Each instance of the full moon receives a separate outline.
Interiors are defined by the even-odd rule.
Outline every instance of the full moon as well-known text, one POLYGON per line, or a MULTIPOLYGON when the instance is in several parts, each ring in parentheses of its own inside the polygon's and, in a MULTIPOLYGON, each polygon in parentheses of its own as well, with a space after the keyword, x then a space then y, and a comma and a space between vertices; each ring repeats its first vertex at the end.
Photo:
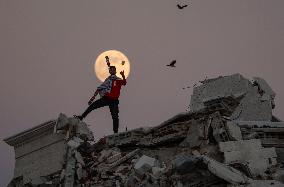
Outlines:
POLYGON ((128 59, 122 52, 115 50, 109 50, 100 54, 97 58, 95 63, 94 64, 94 71, 99 80, 102 82, 110 75, 109 72, 107 63, 105 57, 108 56, 109 58, 110 65, 116 67, 116 76, 117 76, 121 78, 123 77, 120 74, 120 72, 124 70, 125 77, 127 78, 130 72, 130 64, 128 59))

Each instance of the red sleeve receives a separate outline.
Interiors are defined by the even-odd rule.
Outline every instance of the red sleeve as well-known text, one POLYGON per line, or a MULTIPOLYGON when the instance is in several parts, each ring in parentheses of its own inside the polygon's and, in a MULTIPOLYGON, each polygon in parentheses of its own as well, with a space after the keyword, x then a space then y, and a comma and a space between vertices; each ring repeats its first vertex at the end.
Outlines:
POLYGON ((126 83, 126 79, 122 80, 124 79, 120 80, 119 81, 121 85, 126 85, 127 81, 126 83))

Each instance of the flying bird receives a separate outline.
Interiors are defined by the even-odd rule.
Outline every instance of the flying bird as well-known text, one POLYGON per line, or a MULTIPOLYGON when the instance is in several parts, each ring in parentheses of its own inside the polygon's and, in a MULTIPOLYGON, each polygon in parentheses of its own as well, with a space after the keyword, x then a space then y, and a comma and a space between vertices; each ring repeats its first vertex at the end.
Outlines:
POLYGON ((174 60, 169 64, 166 66, 172 67, 176 67, 175 64, 176 64, 176 60, 174 60))
POLYGON ((125 63, 125 61, 121 61, 123 62, 120 64, 124 65, 125 63))
POLYGON ((182 5, 182 6, 179 4, 177 4, 177 7, 180 9, 182 9, 188 6, 189 5, 182 5))

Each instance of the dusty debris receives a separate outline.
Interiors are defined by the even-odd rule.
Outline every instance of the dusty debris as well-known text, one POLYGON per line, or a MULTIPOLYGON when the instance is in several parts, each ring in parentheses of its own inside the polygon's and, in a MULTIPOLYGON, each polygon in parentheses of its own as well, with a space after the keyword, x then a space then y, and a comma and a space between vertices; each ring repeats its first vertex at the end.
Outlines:
POLYGON ((143 127, 107 136, 95 141, 93 135, 87 124, 73 117, 68 117, 61 112, 57 119, 50 121, 6 139, 7 143, 15 147, 16 159, 15 175, 8 187, 35 186, 86 187, 119 186, 134 187, 138 186, 145 187, 166 186, 185 187, 219 186, 236 187, 266 187, 273 186, 278 187, 283 186, 284 176, 283 164, 284 160, 284 122, 272 115, 272 110, 275 106, 274 101, 276 94, 262 78, 254 78, 253 83, 239 74, 229 75, 201 81, 201 85, 195 86, 191 99, 189 112, 180 113, 154 127, 143 127), (45 167, 40 167, 37 163, 41 164, 45 167))

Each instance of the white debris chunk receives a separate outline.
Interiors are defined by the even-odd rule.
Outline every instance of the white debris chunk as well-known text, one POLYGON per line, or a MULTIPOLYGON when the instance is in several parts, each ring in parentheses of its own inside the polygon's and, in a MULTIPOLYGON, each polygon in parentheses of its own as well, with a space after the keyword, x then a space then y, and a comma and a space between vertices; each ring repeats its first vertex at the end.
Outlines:
POLYGON ((143 156, 139 158, 139 159, 136 163, 134 167, 135 170, 137 171, 141 174, 145 173, 147 171, 151 170, 155 163, 156 159, 154 158, 148 157, 150 156, 143 155, 143 156))
POLYGON ((221 178, 230 183, 233 184, 237 185, 246 184, 250 183, 251 179, 247 177, 239 171, 235 169, 224 164, 218 162, 206 156, 203 156, 203 159, 206 164, 207 164, 209 171, 218 177, 221 178))
POLYGON ((67 142, 67 145, 72 148, 75 149, 79 147, 82 142, 83 144, 83 140, 79 139, 81 138, 73 137, 72 139, 67 142))
POLYGON ((239 126, 234 123, 230 121, 227 121, 226 126, 225 124, 226 128, 226 129, 230 137, 230 139, 235 140, 240 140, 244 139, 242 137, 241 131, 239 126))

